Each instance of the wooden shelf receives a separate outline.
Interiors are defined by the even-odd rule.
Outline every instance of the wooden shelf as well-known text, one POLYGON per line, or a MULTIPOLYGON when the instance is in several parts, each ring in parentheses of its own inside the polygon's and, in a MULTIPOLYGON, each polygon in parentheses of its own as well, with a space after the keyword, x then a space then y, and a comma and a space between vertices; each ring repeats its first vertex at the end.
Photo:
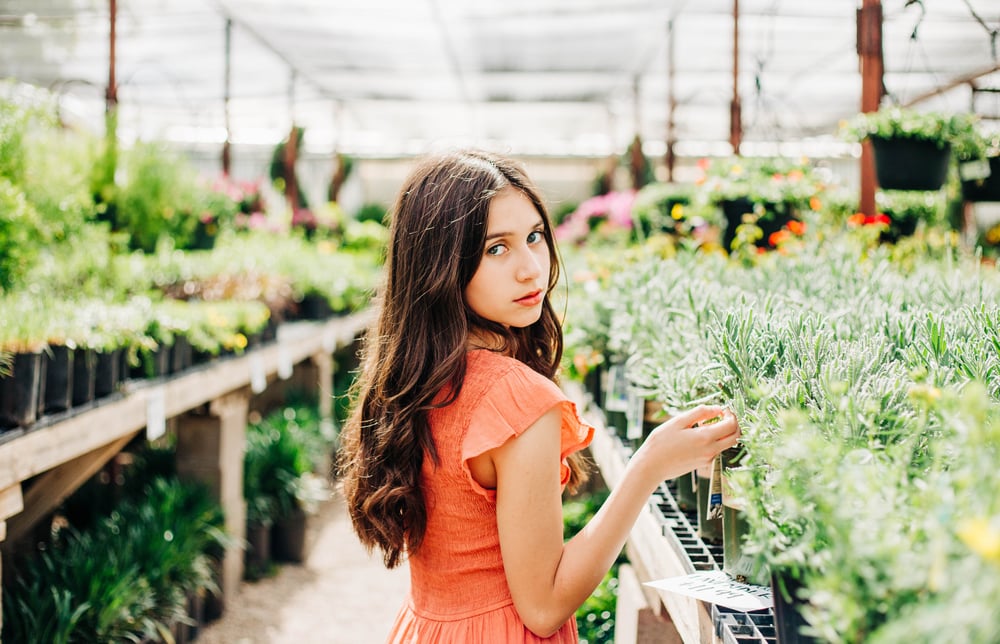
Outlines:
POLYGON ((121 392, 57 416, 45 418, 27 431, 0 444, 0 492, 28 479, 135 433, 147 425, 150 409, 168 419, 260 381, 289 369, 295 364, 318 354, 332 354, 336 348, 350 342, 368 322, 371 312, 366 312, 319 322, 299 322, 281 325, 276 341, 248 351, 244 355, 220 359, 166 378, 126 381, 121 392))

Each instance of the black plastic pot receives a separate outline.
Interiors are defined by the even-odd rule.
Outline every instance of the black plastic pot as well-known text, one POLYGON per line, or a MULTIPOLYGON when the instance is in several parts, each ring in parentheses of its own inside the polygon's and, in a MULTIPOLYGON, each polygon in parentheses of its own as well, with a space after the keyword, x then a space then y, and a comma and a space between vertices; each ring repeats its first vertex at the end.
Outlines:
POLYGON ((40 397, 44 397, 45 376, 44 372, 45 364, 39 351, 32 353, 18 353, 14 355, 10 375, 0 378, 0 430, 7 430, 19 427, 24 428, 28 427, 36 421, 40 397))
POLYGON ((300 563, 304 561, 307 555, 307 532, 308 516, 302 509, 296 509, 287 516, 275 522, 271 530, 271 551, 273 559, 277 561, 300 563))
POLYGON ((990 175, 981 180, 961 181, 963 199, 966 201, 977 202, 995 202, 1000 201, 1000 156, 995 157, 990 157, 988 161, 990 170, 990 175))
POLYGON ((592 399, 597 406, 601 405, 603 401, 602 392, 602 377, 603 365, 599 364, 591 368, 584 377, 584 385, 587 392, 590 393, 592 399))
POLYGON ((161 377, 169 374, 172 361, 170 347, 165 345, 159 345, 155 350, 142 350, 139 355, 139 364, 131 367, 129 374, 131 378, 140 379, 151 379, 161 377))
POLYGON ((72 403, 74 368, 74 351, 65 345, 51 347, 42 355, 45 362, 45 395, 40 400, 38 415, 57 413, 69 409, 72 403))
POLYGON ((722 542, 723 536, 721 518, 709 518, 710 491, 711 479, 697 474, 696 479, 696 491, 698 526, 698 533, 700 538, 707 543, 718 544, 722 542))
POLYGON ((761 214, 755 218, 754 223, 762 230, 762 237, 755 242, 755 246, 762 248, 770 247, 769 238, 772 234, 780 230, 795 218, 796 210, 793 204, 786 202, 764 202, 756 203, 748 198, 743 197, 719 202, 727 223, 723 237, 723 247, 728 251, 732 250, 732 245, 736 235, 736 229, 743 221, 743 217, 749 213, 756 213, 755 206, 759 206, 761 214))
POLYGON ((101 398, 110 395, 116 391, 122 377, 121 373, 122 349, 115 349, 110 351, 98 352, 96 358, 95 381, 95 398, 101 398))
POLYGON ((932 191, 940 189, 947 177, 951 151, 950 144, 940 148, 934 141, 904 138, 898 139, 873 138, 870 139, 873 149, 877 182, 880 188, 896 190, 917 190, 932 191))
POLYGON ((320 320, 332 317, 333 313, 332 307, 326 297, 320 294, 315 293, 311 293, 304 296, 298 306, 299 314, 299 318, 305 320, 320 320))
POLYGON ((271 526, 266 524, 248 522, 246 528, 246 536, 247 546, 244 553, 245 575, 248 579, 256 579, 265 572, 271 559, 271 526))
POLYGON ((753 212, 753 204, 748 198, 735 198, 721 201, 719 204, 726 221, 726 226, 723 236, 722 243, 723 247, 728 253, 732 248, 732 244, 735 239, 736 229, 742 222, 744 215, 753 212))
POLYGON ((71 401, 73 406, 79 406, 90 402, 95 398, 96 354, 92 349, 78 349, 74 350, 73 369, 73 384, 71 401))
POLYGON ((807 624, 801 613, 801 607, 804 603, 798 596, 798 592, 802 585, 800 581, 785 571, 771 573, 771 586, 774 605, 775 626, 778 644, 813 644, 818 641, 810 636, 801 634, 800 629, 807 624))
POLYGON ((171 362, 170 367, 170 373, 179 373, 192 366, 193 362, 193 348, 185 336, 176 336, 174 343, 170 349, 171 362))

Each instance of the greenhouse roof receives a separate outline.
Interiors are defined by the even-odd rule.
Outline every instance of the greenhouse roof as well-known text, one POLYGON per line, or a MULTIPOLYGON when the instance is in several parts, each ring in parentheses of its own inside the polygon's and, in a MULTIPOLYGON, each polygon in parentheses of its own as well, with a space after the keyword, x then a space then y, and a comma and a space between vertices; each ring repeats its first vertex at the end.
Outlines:
MULTIPOLYGON (((663 152, 671 98, 679 156, 728 153, 730 103, 733 93, 733 0, 496 0, 473 2, 457 0, 117 0, 116 68, 121 135, 217 146, 225 139, 226 20, 231 20, 229 119, 233 142, 272 144, 285 137, 293 121, 306 128, 306 148, 375 156, 409 155, 432 147, 468 143, 498 146, 514 153, 564 156, 620 153, 638 130, 651 153, 663 152)), ((861 87, 856 41, 856 12, 861 0, 744 0, 740 1, 739 78, 747 154, 776 142, 791 142, 807 153, 836 140, 837 123, 859 111, 861 87)), ((885 79, 889 100, 926 109, 969 110, 1000 118, 1000 83, 1000 3, 995 0, 883 0, 885 79)), ((64 118, 101 127, 109 64, 109 0, 0 0, 0 77, 12 77, 58 94, 64 118)))

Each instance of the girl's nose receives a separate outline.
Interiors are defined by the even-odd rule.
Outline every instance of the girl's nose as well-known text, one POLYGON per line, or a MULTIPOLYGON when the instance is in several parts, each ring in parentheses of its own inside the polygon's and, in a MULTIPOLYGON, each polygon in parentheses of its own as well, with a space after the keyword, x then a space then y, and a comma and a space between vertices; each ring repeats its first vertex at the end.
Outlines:
POLYGON ((516 278, 520 281, 533 281, 542 275, 542 258, 530 248, 524 250, 522 258, 518 265, 516 278))

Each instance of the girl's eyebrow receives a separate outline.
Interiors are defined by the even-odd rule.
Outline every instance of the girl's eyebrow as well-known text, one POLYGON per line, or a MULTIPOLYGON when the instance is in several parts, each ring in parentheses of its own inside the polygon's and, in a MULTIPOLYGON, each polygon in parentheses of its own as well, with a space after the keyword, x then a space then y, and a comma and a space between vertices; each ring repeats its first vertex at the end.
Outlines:
MULTIPOLYGON (((488 241, 496 238, 500 238, 514 235, 516 233, 504 231, 491 233, 486 236, 486 240, 488 241)), ((544 221, 540 217, 532 227, 532 230, 541 226, 544 226, 544 221)))

